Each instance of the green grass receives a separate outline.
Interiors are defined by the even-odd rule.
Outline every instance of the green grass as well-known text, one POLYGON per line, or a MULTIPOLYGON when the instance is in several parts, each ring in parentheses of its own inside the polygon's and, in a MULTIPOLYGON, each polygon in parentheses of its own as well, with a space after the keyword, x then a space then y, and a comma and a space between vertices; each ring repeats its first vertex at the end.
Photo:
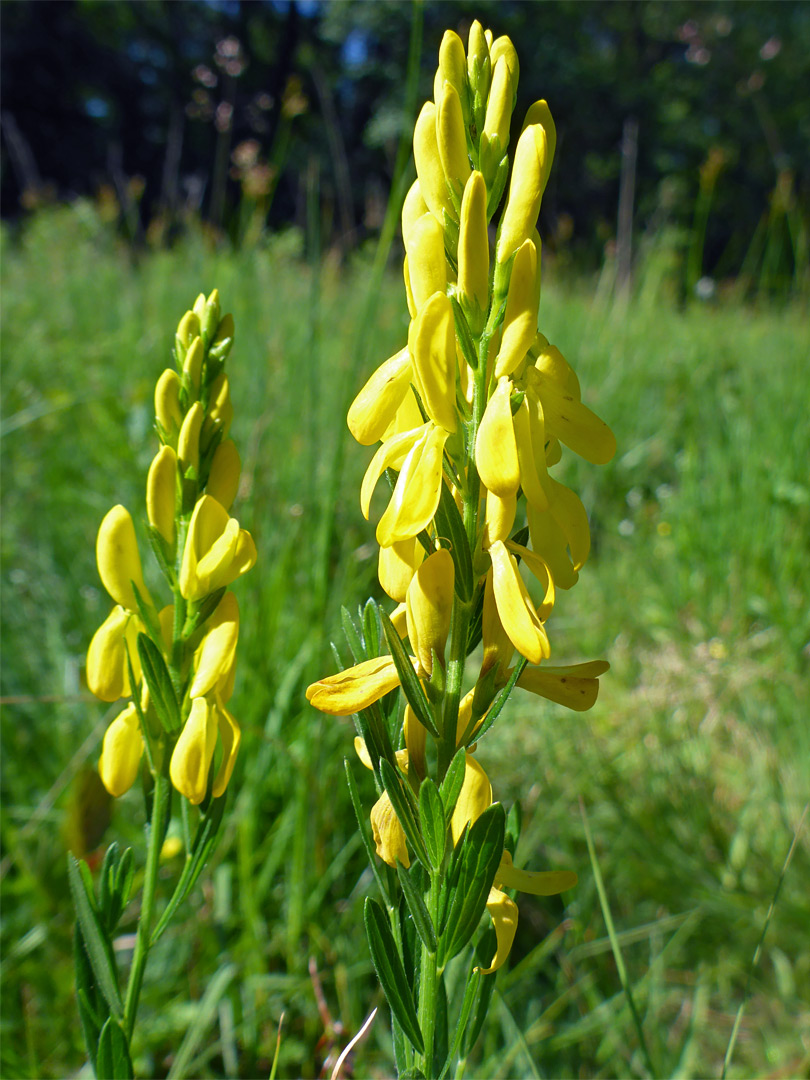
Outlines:
MULTIPOLYGON (((203 881, 149 959, 136 1055, 142 1073, 224 1077, 269 1075, 283 1012, 278 1076, 316 1076, 330 1049, 343 1047, 379 999, 362 930, 362 899, 371 886, 343 777, 342 757, 351 754, 351 723, 315 714, 302 699, 306 682, 332 668, 327 641, 337 635, 339 607, 378 593, 373 529, 360 515, 357 489, 370 452, 355 445, 345 426, 345 404, 371 370, 405 341, 407 317, 399 272, 385 277, 365 322, 371 252, 344 268, 302 260, 293 233, 251 253, 210 252, 200 240, 133 259, 100 224, 89 205, 34 216, 19 242, 3 241, 3 941, 2 1076, 57 1077, 77 1073, 84 1059, 72 996, 71 931, 64 851, 101 840, 139 841, 144 808, 136 790, 109 808, 92 778, 108 710, 82 687, 87 642, 108 609, 94 565, 94 535, 105 511, 119 501, 143 518, 143 483, 156 444, 150 430, 154 381, 167 363, 176 320, 199 292, 217 286, 238 327, 229 365, 244 474, 238 517, 256 538, 261 561, 237 587, 243 615, 234 708, 244 730, 224 839, 203 881), (319 1014, 309 962, 318 971, 332 1025, 319 1014)), ((806 388, 810 333, 798 309, 672 308, 647 296, 624 311, 597 301, 588 285, 556 285, 551 266, 541 305, 541 328, 577 368, 587 400, 616 431, 620 452, 605 469, 567 459, 558 472, 580 492, 591 514, 595 549, 575 591, 561 594, 548 625, 556 662, 606 655, 612 664, 593 712, 579 716, 519 694, 478 751, 500 799, 524 803, 523 865, 577 867, 580 885, 563 898, 520 898, 519 937, 467 1076, 642 1076, 648 1070, 608 937, 577 800, 585 805, 605 895, 650 1058, 659 1077, 718 1076, 769 907, 810 787, 810 722, 808 714, 810 435, 806 388)), ((786 874, 752 981, 728 1075, 800 1076, 810 1065, 810 936, 807 918, 810 838, 805 827, 786 874)), ((389 1035, 384 1007, 356 1056, 357 1076, 389 1076, 389 1035)), ((356 769, 364 798, 371 803, 371 779, 356 769)))

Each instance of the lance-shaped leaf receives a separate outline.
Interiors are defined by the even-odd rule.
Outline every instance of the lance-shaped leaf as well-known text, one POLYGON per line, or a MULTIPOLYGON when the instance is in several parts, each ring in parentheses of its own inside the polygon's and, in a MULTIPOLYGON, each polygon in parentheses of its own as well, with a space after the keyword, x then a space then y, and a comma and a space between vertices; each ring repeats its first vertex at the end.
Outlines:
POLYGON ((476 734, 477 741, 482 738, 495 722, 503 709, 514 687, 527 665, 526 659, 522 657, 512 671, 506 684, 499 693, 488 712, 476 734))
MULTIPOLYGON (((495 984, 495 973, 481 974, 477 985, 472 1007, 470 1021, 462 1040, 461 1053, 464 1058, 468 1055, 481 1031, 488 1011, 495 984)), ((488 966, 495 950, 496 938, 494 929, 489 929, 477 944, 475 952, 476 970, 480 973, 488 966)))
POLYGON ((396 868, 406 905, 411 916, 418 935, 429 952, 435 954, 437 949, 437 939, 435 929, 423 897, 409 872, 398 860, 396 868))
POLYGON ((99 1036, 96 1066, 96 1076, 108 1080, 131 1080, 134 1074, 126 1038, 120 1024, 110 1016, 103 1027, 99 1036))
POLYGON ((406 792, 404 785, 396 771, 386 759, 382 758, 380 762, 380 773, 384 787, 398 820, 404 831, 407 838, 420 861, 426 866, 430 865, 424 842, 418 828, 414 812, 409 800, 410 791, 406 792))
POLYGON ((440 794, 443 804, 445 817, 448 822, 451 818, 463 786, 466 770, 466 751, 463 746, 457 751, 448 768, 440 788, 440 794))
POLYGON ((416 717, 433 736, 438 739, 439 734, 434 721, 428 701, 421 683, 414 670, 413 665, 404 648, 400 637, 387 614, 380 610, 383 629, 404 694, 416 717))
POLYGON ((482 977, 480 967, 476 966, 471 972, 468 978, 452 1044, 449 1050, 446 1062, 439 1076, 439 1080, 445 1080, 448 1074, 453 1060, 459 1052, 473 1006, 478 996, 479 989, 482 977))
POLYGON ((78 862, 70 852, 68 858, 68 873, 71 892, 87 956, 98 986, 106 1001, 113 1016, 119 1020, 124 1016, 111 945, 102 927, 95 904, 92 900, 78 862))
POLYGON ((380 905, 371 898, 365 898, 364 919, 373 965, 392 1012, 401 1026, 404 1033, 419 1053, 424 1053, 424 1042, 411 992, 388 920, 380 905))
POLYGON ((436 870, 440 869, 444 858, 447 830, 443 804, 438 790, 433 780, 428 777, 421 783, 418 800, 420 825, 431 866, 436 870))
POLYGON ((462 843, 457 883, 450 900, 446 923, 440 943, 440 959, 443 964, 460 952, 471 938, 479 923, 503 853, 505 828, 505 813, 502 804, 494 803, 474 822, 462 843))
POLYGON ((345 606, 341 606, 341 622, 345 637, 351 653, 356 664, 368 659, 359 632, 348 610, 345 606))
POLYGON ((363 634, 367 656, 375 656, 379 654, 380 634, 380 624, 377 604, 370 597, 363 608, 363 634))
POLYGON ((160 721, 167 733, 172 734, 178 731, 181 726, 180 712, 171 679, 164 658, 155 644, 147 635, 140 633, 137 640, 138 655, 153 705, 160 721))

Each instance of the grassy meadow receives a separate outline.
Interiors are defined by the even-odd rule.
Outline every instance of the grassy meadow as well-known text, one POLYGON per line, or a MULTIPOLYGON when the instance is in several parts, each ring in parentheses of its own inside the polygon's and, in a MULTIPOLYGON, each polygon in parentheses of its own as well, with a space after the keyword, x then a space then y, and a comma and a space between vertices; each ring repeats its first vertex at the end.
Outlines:
MULTIPOLYGON (((354 444, 345 425, 346 406, 372 369, 406 340, 407 314, 399 270, 374 283, 370 251, 344 265, 306 256, 295 233, 273 237, 251 251, 212 250, 193 236, 170 250, 134 255, 123 249, 89 204, 40 212, 3 245, 2 890, 2 1077, 78 1076, 85 1061, 72 987, 72 921, 65 852, 92 853, 115 839, 140 845, 144 803, 136 788, 111 806, 94 774, 102 735, 115 710, 91 698, 82 679, 87 644, 109 607, 94 564, 95 533, 106 510, 120 501, 142 520, 145 474, 157 445, 152 430, 154 381, 169 364, 175 324, 199 292, 217 287, 238 328, 229 367, 243 474, 236 514, 257 540, 259 563, 235 588, 242 611, 239 672, 231 707, 244 729, 223 836, 212 863, 149 959, 135 1068, 154 1077, 256 1077, 269 1075, 280 1029, 279 1077, 314 1077, 382 999, 370 965, 362 922, 362 899, 372 887, 342 773, 349 756, 369 807, 374 783, 353 756, 351 723, 315 713, 303 698, 305 684, 335 667, 328 640, 339 640, 340 609, 379 595, 372 525, 362 519, 357 491, 371 452, 354 444)), ((499 974, 489 1022, 467 1067, 467 1077, 720 1077, 738 1010, 745 1003, 727 1076, 794 1077, 810 1069, 810 821, 801 830, 770 917, 769 908, 810 792, 810 418, 807 389, 810 328, 799 307, 673 306, 643 280, 627 307, 606 301, 592 284, 558 281, 551 262, 546 271, 539 326, 580 374, 584 400, 611 424, 620 446, 614 461, 601 469, 565 456, 556 473, 580 493, 591 516, 594 550, 575 591, 560 594, 548 628, 556 663, 605 656, 612 664, 593 711, 577 715, 519 692, 478 751, 498 798, 523 802, 522 866, 577 868, 580 885, 560 898, 519 897, 520 924, 509 966, 499 974), (639 1024, 624 992, 597 885, 600 876, 639 1024)), ((354 1076, 391 1076, 388 1019, 384 1006, 354 1059, 354 1076)), ((165 875, 179 873, 168 854, 165 875)))

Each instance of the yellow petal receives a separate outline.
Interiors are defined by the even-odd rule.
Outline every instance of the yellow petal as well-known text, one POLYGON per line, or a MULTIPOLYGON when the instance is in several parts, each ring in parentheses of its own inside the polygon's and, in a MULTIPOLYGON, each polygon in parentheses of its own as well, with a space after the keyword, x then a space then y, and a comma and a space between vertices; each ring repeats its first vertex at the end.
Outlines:
POLYGON ((394 544, 389 547, 381 547, 379 552, 378 575, 381 586, 388 595, 397 602, 404 602, 408 588, 415 573, 424 559, 425 551, 420 541, 415 537, 394 544))
POLYGON ((525 547, 511 541, 507 541, 506 546, 509 551, 520 557, 530 571, 541 585, 544 591, 544 597, 537 611, 539 617, 543 622, 547 619, 553 608, 555 597, 554 583, 547 565, 541 556, 525 547))
POLYGON ((394 868, 398 860, 406 869, 410 864, 405 835, 387 793, 385 791, 372 808, 370 815, 373 836, 377 853, 382 860, 394 868))
POLYGON ((404 462, 389 504, 377 527, 376 534, 377 542, 382 546, 389 546, 396 542, 415 536, 429 525, 438 507, 443 479, 442 458, 448 432, 440 426, 431 426, 427 433, 412 448, 404 462))
POLYGON ((156 385, 155 394, 155 406, 156 418, 168 438, 175 441, 183 420, 183 416, 179 400, 179 395, 181 383, 178 373, 171 369, 166 369, 161 375, 156 385))
POLYGON ((451 831, 454 845, 457 843, 466 825, 474 823, 477 819, 492 803, 492 788, 485 771, 472 755, 467 753, 465 759, 465 775, 461 791, 451 819, 451 831))
POLYGON ((527 370, 527 384, 536 394, 542 403, 547 433, 553 434, 580 456, 593 464, 604 464, 611 460, 616 450, 615 436, 607 424, 576 398, 573 394, 562 392, 555 381, 535 367, 527 370))
POLYGON ((445 177, 449 185, 455 189, 460 197, 471 171, 467 151, 465 128, 459 93, 454 86, 447 82, 443 86, 442 94, 437 101, 437 137, 439 154, 445 177))
POLYGON ((237 447, 232 439, 224 439, 218 446, 213 457, 206 486, 206 493, 216 499, 225 509, 229 510, 238 492, 241 472, 241 460, 237 447))
POLYGON ((511 40, 507 35, 503 35, 494 40, 490 48, 490 60, 494 70, 499 60, 504 58, 511 74, 513 89, 515 89, 519 75, 519 62, 517 53, 511 40))
POLYGON ((179 434, 177 456, 179 461, 182 477, 186 476, 188 470, 192 470, 195 474, 199 472, 200 449, 200 435, 205 414, 200 402, 195 402, 186 415, 179 434))
POLYGON ((415 180, 409 189, 404 201, 401 216, 401 224, 403 237, 409 234, 411 229, 417 220, 429 211, 427 205, 422 196, 419 181, 415 180))
POLYGON ((231 777, 241 741, 241 731, 237 722, 230 712, 225 708, 221 701, 217 699, 216 706, 216 713, 219 734, 222 746, 222 760, 213 783, 212 795, 216 798, 222 795, 226 789, 231 777))
POLYGON ((103 585, 114 601, 133 613, 138 610, 133 585, 137 588, 143 600, 149 603, 149 596, 144 587, 141 564, 133 522, 129 512, 120 504, 111 509, 104 518, 99 529, 96 547, 96 554, 99 572, 103 585))
POLYGON ((445 294, 447 283, 447 267, 444 244, 444 231, 433 215, 427 212, 409 227, 407 234, 403 234, 408 264, 408 274, 414 305, 418 313, 429 297, 436 292, 445 294))
POLYGON ((426 773, 426 740, 427 732, 425 728, 415 715, 410 705, 406 703, 403 728, 405 743, 410 761, 419 777, 424 777, 426 773))
POLYGON ((602 660, 582 664, 554 667, 543 665, 539 667, 526 668, 518 680, 517 685, 539 696, 576 711, 585 711, 591 708, 597 700, 599 686, 598 677, 608 669, 609 665, 602 660))
POLYGON ((501 56, 493 65, 492 82, 488 99, 483 130, 490 141, 498 138, 500 156, 506 153, 509 142, 509 132, 513 103, 513 90, 511 74, 507 60, 501 56))
POLYGON ((141 670, 136 644, 138 632, 143 628, 140 620, 120 606, 116 605, 94 635, 88 650, 86 671, 88 687, 95 696, 106 702, 112 702, 131 695, 132 691, 128 672, 127 653, 128 648, 136 680, 140 678, 141 670))
POLYGON ((224 595, 205 625, 205 634, 194 655, 194 676, 188 693, 191 698, 201 697, 221 688, 229 679, 235 662, 239 627, 239 611, 237 599, 233 593, 228 590, 224 595))
POLYGON ((504 318, 502 338, 495 369, 495 377, 510 375, 523 360, 535 340, 537 331, 537 302, 539 265, 538 252, 534 242, 529 239, 524 242, 516 253, 511 275, 504 318))
POLYGON ((191 710, 173 751, 170 763, 170 776, 174 787, 194 805, 198 805, 205 797, 208 781, 208 775, 215 747, 218 728, 215 706, 208 699, 200 697, 192 699, 191 710))
POLYGON ((390 617, 392 624, 401 639, 405 638, 407 634, 407 615, 405 602, 400 604, 391 612, 390 617))
POLYGON ((483 546, 486 551, 493 542, 500 540, 506 540, 514 524, 516 514, 517 498, 514 494, 505 498, 501 498, 488 490, 486 494, 483 546))
POLYGON ((364 661, 355 666, 311 684, 306 691, 306 697, 312 706, 329 715, 346 716, 365 708, 399 685, 399 678, 393 660, 389 655, 364 661))
POLYGON ((512 385, 508 378, 502 378, 487 405, 476 438, 476 463, 480 477, 486 488, 501 498, 507 498, 515 495, 520 485, 520 473, 510 401, 512 385))
POLYGON ((490 891, 486 906, 491 917, 496 934, 496 951, 489 967, 481 969, 482 974, 489 974, 501 967, 508 957, 511 950, 516 932, 518 919, 518 908, 514 901, 505 893, 494 887, 490 891))
POLYGON ((575 372, 565 359, 558 348, 549 344, 543 336, 538 334, 538 340, 543 339, 535 363, 535 368, 558 385, 561 392, 573 396, 577 400, 581 400, 581 393, 579 381, 575 372))
POLYGON ((119 797, 131 788, 137 777, 140 760, 143 750, 143 741, 137 711, 134 705, 130 703, 110 724, 104 736, 99 764, 99 773, 106 789, 114 797, 119 797))
POLYGON ((545 188, 554 158, 556 147, 556 127, 546 100, 542 99, 532 104, 526 114, 522 131, 528 127, 538 124, 544 129, 546 137, 546 151, 543 170, 542 185, 545 188))
POLYGON ((461 205, 458 253, 458 287, 470 312, 478 312, 478 317, 470 324, 474 334, 483 331, 489 300, 489 247, 486 212, 487 196, 486 185, 482 174, 476 171, 472 173, 465 187, 461 205))
POLYGON ((526 509, 532 547, 548 566, 551 572, 556 588, 569 589, 577 582, 578 576, 567 553, 567 541, 565 535, 550 510, 539 511, 528 503, 526 509))
POLYGON ((361 762, 367 769, 372 770, 373 766, 367 746, 364 739, 357 735, 354 740, 354 745, 357 755, 361 762))
POLYGON ((229 517, 223 506, 211 496, 203 495, 198 501, 192 514, 184 550, 179 580, 181 593, 185 599, 198 600, 231 583, 255 565, 257 554, 254 542, 248 532, 240 528, 237 520, 229 517))
POLYGON ((379 448, 368 466, 361 485, 360 500, 363 516, 368 520, 372 494, 381 475, 388 468, 401 470, 404 462, 416 443, 426 435, 429 424, 423 424, 419 427, 407 430, 391 436, 379 448))
POLYGON ((146 494, 147 514, 149 522, 170 546, 174 543, 175 531, 175 517, 177 494, 177 456, 170 446, 164 445, 153 460, 148 473, 146 494))
POLYGON ((370 445, 379 440, 393 419, 410 385, 412 368, 408 349, 404 348, 384 362, 373 374, 354 400, 348 411, 347 420, 350 431, 357 441, 363 445, 370 445))
MULTIPOLYGON (((440 81, 439 91, 446 81, 453 86, 461 99, 466 92, 467 76, 466 59, 464 45, 458 34, 451 30, 446 30, 440 43, 437 77, 440 81)), ((438 102, 438 93, 435 98, 438 102)))
POLYGON ((233 417, 233 407, 230 397, 229 380, 225 373, 221 372, 211 384, 208 411, 203 427, 202 436, 203 445, 208 446, 212 437, 217 431, 221 431, 223 439, 227 436, 233 417))
POLYGON ((550 655, 550 647, 546 633, 521 576, 515 559, 500 540, 491 546, 490 553, 492 560, 494 594, 499 617, 506 632, 518 651, 532 663, 537 664, 550 655))
POLYGON ((442 663, 444 659, 444 650, 451 620, 454 591, 454 566, 452 556, 447 549, 442 548, 432 554, 419 566, 408 587, 406 601, 406 614, 409 640, 423 670, 430 676, 433 666, 432 653, 436 653, 442 663))
POLYGON ((192 389, 195 396, 199 396, 203 360, 204 358, 204 349, 201 337, 197 336, 191 343, 186 354, 183 364, 183 371, 188 377, 192 389))
MULTIPOLYGON (((458 717, 456 728, 456 746, 459 747, 469 727, 472 715, 472 707, 475 690, 473 689, 466 694, 459 703, 458 717)), ((470 754, 475 750, 475 743, 468 747, 470 754)), ((476 729, 483 721, 483 717, 476 723, 476 729)))
POLYGON ((484 654, 481 670, 481 678, 496 665, 503 669, 507 667, 514 653, 514 646, 504 628, 498 613, 493 584, 493 573, 491 569, 486 576, 482 617, 482 639, 484 654))
POLYGON ((423 402, 428 415, 450 433, 456 430, 457 422, 455 406, 457 361, 453 311, 451 299, 444 292, 435 292, 419 309, 409 334, 409 344, 423 396, 423 402))
POLYGON ((423 105, 415 125, 413 140, 414 157, 421 194, 430 211, 439 223, 443 223, 443 211, 453 215, 453 208, 446 186, 444 173, 439 153, 436 126, 436 106, 431 102, 427 102, 423 105))
POLYGON ((508 198, 501 223, 496 248, 496 258, 499 263, 506 263, 511 256, 531 234, 536 224, 546 180, 547 138, 544 128, 539 124, 533 124, 526 128, 520 136, 516 149, 508 198))
POLYGON ((521 484, 528 503, 541 510, 547 510, 549 505, 545 482, 547 474, 544 452, 542 411, 539 403, 528 392, 513 418, 514 435, 520 471, 521 484))
POLYGON ((577 874, 571 871, 532 872, 513 867, 511 856, 508 851, 504 851, 501 863, 495 876, 495 881, 498 886, 505 888, 512 888, 532 895, 543 896, 555 895, 574 887, 578 880, 577 874))

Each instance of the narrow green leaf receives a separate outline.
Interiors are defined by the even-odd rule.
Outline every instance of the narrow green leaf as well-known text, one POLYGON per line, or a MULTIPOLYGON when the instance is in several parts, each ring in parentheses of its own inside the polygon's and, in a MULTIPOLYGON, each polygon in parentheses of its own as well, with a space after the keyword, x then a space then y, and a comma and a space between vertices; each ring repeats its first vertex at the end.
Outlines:
POLYGON ((448 768, 440 788, 440 794, 443 804, 445 817, 448 822, 451 818, 463 785, 466 771, 466 751, 463 747, 457 751, 448 768))
POLYGON ((356 782, 348 760, 344 757, 344 768, 351 799, 357 821, 360 834, 369 862, 371 869, 386 905, 390 905, 390 898, 377 868, 375 851, 369 829, 368 818, 364 812, 356 782))
POLYGON ((119 906, 119 911, 116 920, 116 925, 129 900, 134 878, 134 858, 132 848, 126 848, 119 863, 116 877, 115 888, 119 906))
POLYGON ((89 898, 78 862, 73 855, 68 853, 68 872, 70 888, 86 953, 98 986, 104 996, 112 1014, 117 1019, 122 1019, 123 1011, 111 945, 105 934, 94 905, 89 898))
POLYGON ((480 1034, 488 1012, 495 985, 496 977, 495 973, 483 975, 481 969, 490 965, 496 946, 496 936, 493 929, 488 929, 476 946, 475 955, 475 963, 479 978, 471 1010, 471 1021, 462 1038, 462 1057, 467 1057, 480 1034))
POLYGON ((119 844, 113 840, 105 853, 99 876, 99 892, 98 909, 101 922, 107 932, 112 932, 117 921, 114 916, 115 898, 114 878, 119 856, 119 844))
POLYGON ((403 691, 417 718, 436 739, 440 738, 435 724, 425 692, 403 647, 402 642, 387 613, 380 609, 380 614, 384 632, 400 681, 403 691))
POLYGON ((439 1075, 439 1080, 446 1080, 453 1061, 461 1048, 462 1041, 482 977, 480 968, 475 966, 468 977, 464 995, 452 1043, 449 1049, 444 1067, 439 1075))
POLYGON ((438 789, 432 779, 428 777, 422 782, 419 792, 418 806, 421 831, 431 866, 437 871, 441 868, 444 858, 447 830, 444 808, 438 789))
POLYGON ((408 871, 398 860, 396 869, 406 904, 417 932, 424 945, 430 953, 435 954, 437 949, 437 939, 435 930, 426 905, 424 899, 408 871))
POLYGON ((173 734, 179 731, 182 725, 178 703, 165 661, 159 649, 147 635, 139 633, 137 639, 138 653, 144 675, 156 713, 167 733, 173 734))
POLYGON ((414 1003, 404 970, 388 920, 381 906, 371 898, 366 897, 364 911, 364 919, 373 964, 389 1006, 402 1028, 403 1032, 419 1053, 424 1053, 424 1043, 414 1003))
POLYGON ((476 733, 476 740, 480 740, 485 735, 495 722, 505 705, 520 676, 527 665, 528 661, 523 656, 515 666, 508 681, 499 693, 489 710, 482 724, 476 733))
POLYGON ((341 622, 346 640, 355 663, 360 663, 367 658, 366 652, 356 626, 348 610, 345 606, 341 606, 341 622))
POLYGON ((199 629, 216 609, 225 593, 227 587, 221 587, 205 598, 198 606, 194 603, 190 605, 182 630, 182 637, 187 640, 199 629))
POLYGON ((122 1027, 110 1016, 101 1031, 99 1038, 96 1068, 96 1074, 99 1080, 130 1080, 134 1075, 128 1047, 122 1027))
POLYGON ((153 641, 160 641, 160 628, 156 613, 153 607, 144 600, 135 582, 131 581, 130 583, 132 587, 141 620, 146 629, 148 634, 153 641))
POLYGON ((522 808, 519 800, 516 800, 512 805, 507 815, 505 838, 505 848, 514 858, 522 828, 522 808))
POLYGON ((460 512, 448 485, 443 484, 440 501, 435 518, 439 535, 450 540, 450 552, 454 563, 455 575, 454 583, 455 591, 463 602, 468 602, 473 595, 474 581, 468 538, 460 512))
POLYGON ((483 616, 483 604, 484 590, 480 586, 476 591, 473 602, 472 614, 469 624, 466 651, 467 657, 478 647, 482 640, 483 616))
POLYGON ((490 806, 472 825, 466 838, 460 857, 458 882, 449 903, 446 927, 442 936, 443 949, 440 954, 441 961, 445 963, 460 952, 475 932, 482 914, 504 850, 505 814, 503 806, 498 802, 490 806))
POLYGON ((91 1062, 95 1069, 98 1039, 101 1028, 109 1013, 109 1009, 96 988, 93 974, 78 922, 74 928, 73 949, 78 1011, 86 1048, 91 1062))
POLYGON ((430 865, 423 840, 419 832, 413 810, 403 783, 395 770, 385 758, 380 758, 380 774, 385 789, 389 796, 392 806, 409 842, 419 860, 425 865, 430 865))
POLYGON ((366 603, 363 612, 363 630, 366 652, 366 656, 370 657, 379 655, 380 637, 380 623, 377 605, 371 597, 366 603))
POLYGON ((210 981, 202 998, 197 1005, 192 1021, 175 1056, 168 1074, 169 1079, 188 1076, 193 1057, 215 1015, 219 1004, 237 972, 237 964, 227 963, 218 970, 210 981))

